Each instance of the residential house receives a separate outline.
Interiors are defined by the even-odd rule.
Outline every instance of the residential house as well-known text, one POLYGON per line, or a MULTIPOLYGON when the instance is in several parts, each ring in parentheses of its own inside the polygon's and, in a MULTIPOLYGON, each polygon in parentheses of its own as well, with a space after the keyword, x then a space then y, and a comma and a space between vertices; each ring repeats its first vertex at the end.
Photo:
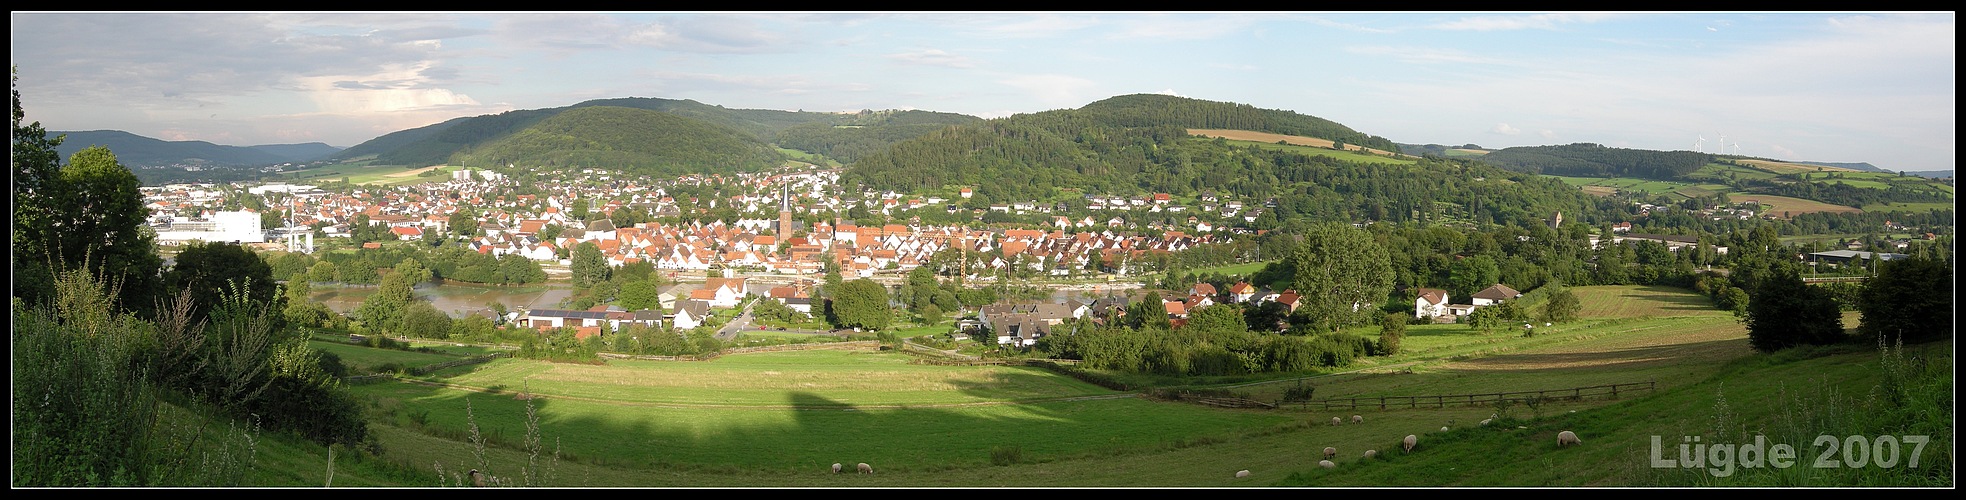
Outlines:
POLYGON ((1496 284, 1482 290, 1472 295, 1471 301, 1471 305, 1478 306, 1482 306, 1498 304, 1508 300, 1520 297, 1522 293, 1502 284, 1496 284))
POLYGON ((671 323, 676 330, 686 330, 695 328, 703 324, 710 316, 710 304, 706 301, 690 299, 679 302, 669 318, 671 323))
POLYGON ((1418 319, 1433 318, 1451 314, 1447 309, 1449 303, 1449 294, 1446 290, 1430 288, 1419 288, 1415 302, 1414 316, 1418 319))

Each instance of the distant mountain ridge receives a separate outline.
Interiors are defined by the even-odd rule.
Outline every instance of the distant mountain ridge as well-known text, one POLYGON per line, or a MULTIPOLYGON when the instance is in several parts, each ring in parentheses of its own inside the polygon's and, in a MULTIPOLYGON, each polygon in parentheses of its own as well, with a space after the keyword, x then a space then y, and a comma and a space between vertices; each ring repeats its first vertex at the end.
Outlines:
POLYGON ((745 158, 739 164, 758 159, 758 144, 776 144, 786 130, 804 127, 797 133, 798 150, 835 152, 874 150, 894 142, 927 133, 944 124, 967 123, 982 119, 963 115, 914 110, 852 113, 833 113, 755 109, 733 109, 686 100, 630 97, 586 101, 565 107, 515 111, 455 119, 423 127, 391 133, 342 151, 333 158, 340 160, 368 158, 379 164, 422 166, 455 163, 500 165, 530 158, 559 167, 594 167, 647 172, 714 172, 738 166, 714 158, 745 158), (564 132, 578 130, 581 135, 550 138, 533 129, 563 114, 581 112, 588 108, 611 108, 660 112, 661 116, 613 111, 596 115, 615 118, 614 127, 649 128, 645 130, 604 130, 567 123, 553 125, 564 132), (677 156, 649 149, 647 145, 621 141, 636 137, 658 139, 665 145, 697 149, 677 156), (690 137, 731 149, 716 151, 701 148, 690 137), (510 140, 523 136, 523 148, 510 140), (852 128, 838 133, 830 133, 836 127, 852 128), (748 138, 737 141, 732 133, 748 138))
POLYGON ((88 147, 103 146, 115 153, 119 162, 131 167, 188 166, 263 166, 294 162, 307 162, 329 158, 342 149, 317 142, 312 143, 245 146, 226 146, 203 141, 167 141, 114 130, 97 130, 93 131, 50 131, 49 136, 67 136, 56 150, 65 158, 88 147))

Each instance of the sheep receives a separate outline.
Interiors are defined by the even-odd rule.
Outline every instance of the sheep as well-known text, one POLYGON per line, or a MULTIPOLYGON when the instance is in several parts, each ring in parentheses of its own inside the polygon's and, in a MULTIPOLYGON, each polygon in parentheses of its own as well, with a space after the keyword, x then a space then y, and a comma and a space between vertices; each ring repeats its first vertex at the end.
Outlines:
POLYGON ((857 466, 859 473, 868 474, 873 473, 873 469, 869 464, 865 463, 858 463, 857 466))
POLYGON ((1562 447, 1573 444, 1581 444, 1580 438, 1572 431, 1564 430, 1557 435, 1558 446, 1562 447))
POLYGON ((1354 414, 1356 415, 1352 415, 1351 420, 1353 424, 1362 423, 1364 418, 1360 415, 1354 414))
POLYGON ((467 473, 475 487, 482 487, 486 485, 485 475, 476 469, 471 469, 467 473))
POLYGON ((1342 420, 1340 417, 1334 416, 1331 419, 1331 426, 1337 426, 1341 424, 1342 420))
POLYGON ((1451 429, 1450 428, 1446 426, 1444 426, 1440 428, 1441 433, 1442 432, 1447 432, 1451 429))
POLYGON ((1366 450, 1363 454, 1364 459, 1371 459, 1376 458, 1377 453, 1376 450, 1366 450))
POLYGON ((1336 466, 1335 463, 1329 460, 1322 460, 1317 463, 1321 468, 1330 469, 1335 469, 1336 466))
POLYGON ((1235 473, 1235 477, 1240 478, 1248 477, 1250 474, 1250 470, 1244 469, 1246 470, 1240 470, 1235 473))
POLYGON ((1492 418, 1488 419, 1484 419, 1479 422, 1479 425, 1484 426, 1488 425, 1492 420, 1492 418))
POLYGON ((832 473, 837 474, 843 471, 843 465, 840 463, 833 463, 832 466, 832 473))
POLYGON ((1337 453, 1336 447, 1326 447, 1323 451, 1323 457, 1327 459, 1335 457, 1337 453))
POLYGON ((1402 443, 1403 452, 1411 452, 1417 446, 1417 436, 1409 434, 1403 438, 1402 443))

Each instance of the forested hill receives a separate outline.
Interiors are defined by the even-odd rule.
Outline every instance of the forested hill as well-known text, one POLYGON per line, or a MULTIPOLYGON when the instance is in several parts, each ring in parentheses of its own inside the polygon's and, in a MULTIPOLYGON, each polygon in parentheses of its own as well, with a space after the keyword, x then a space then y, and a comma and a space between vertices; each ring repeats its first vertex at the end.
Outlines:
MULTIPOLYGON (((1397 148, 1391 141, 1358 132, 1327 120, 1286 111, 1259 109, 1249 105, 1147 94, 1112 97, 1074 110, 1057 110, 1019 115, 941 129, 858 159, 842 177, 873 188, 902 190, 937 189, 952 185, 987 186, 1010 198, 1045 199, 1053 188, 1064 187, 1114 193, 1153 192, 1192 193, 1205 188, 1227 189, 1243 166, 1210 172, 1204 163, 1221 157, 1201 157, 1178 145, 1190 140, 1189 128, 1225 128, 1315 137, 1389 150, 1397 148)), ((1264 172, 1241 183, 1274 185, 1275 174, 1264 172)), ((1245 187, 1254 192, 1267 188, 1245 187)))
POLYGON ((746 132, 710 122, 653 110, 608 106, 584 106, 555 113, 503 137, 476 144, 453 155, 451 163, 478 168, 502 167, 513 164, 553 168, 603 168, 637 174, 662 177, 680 174, 764 170, 785 160, 781 152, 746 132))
MULTIPOLYGON (((785 147, 827 155, 852 155, 926 133, 944 125, 975 122, 981 119, 957 114, 920 111, 898 111, 839 113, 728 108, 686 100, 632 97, 584 101, 567 107, 515 111, 449 120, 441 123, 388 134, 347 149, 333 158, 346 161, 371 156, 377 164, 424 166, 458 162, 461 158, 453 156, 511 135, 548 118, 572 110, 595 107, 627 108, 659 112, 740 132, 762 143, 792 142, 785 147), (789 129, 797 129, 792 135, 780 138, 789 129)), ((724 153, 741 156, 749 153, 735 149, 724 153)), ((603 148, 638 147, 597 144, 603 148)))
POLYGON ((166 141, 113 130, 91 131, 53 131, 48 135, 66 137, 56 150, 64 159, 83 149, 93 146, 103 146, 115 152, 119 162, 132 167, 167 166, 262 166, 290 162, 307 162, 327 157, 338 151, 334 147, 320 143, 256 146, 230 146, 201 141, 166 141))
POLYGON ((1122 127, 1146 127, 1177 125, 1187 128, 1243 130, 1312 137, 1388 151, 1399 151, 1398 145, 1391 140, 1362 133, 1332 121, 1291 111, 1258 108, 1247 104, 1203 100, 1156 94, 1133 94, 1113 97, 1086 105, 1079 109, 1101 123, 1122 127))
MULTIPOLYGON (((963 202, 976 209, 990 204, 1032 200, 1061 202, 1070 207, 1086 205, 1082 195, 1132 195, 1166 193, 1185 198, 1209 191, 1223 197, 1267 202, 1252 227, 1277 230, 1295 221, 1321 220, 1364 221, 1461 221, 1543 227, 1551 212, 1580 213, 1594 202, 1579 190, 1552 178, 1512 172, 1467 160, 1446 158, 1361 160, 1327 154, 1324 149, 1231 141, 1187 135, 1188 127, 1223 127, 1230 123, 1200 119, 1138 126, 1122 126, 1149 114, 1128 106, 1048 111, 943 128, 862 158, 841 175, 843 185, 917 193, 973 188, 973 197, 963 202)), ((1233 112, 1237 111, 1197 105, 1187 109, 1233 112)))
POLYGON ((1694 172, 1713 159, 1711 154, 1688 151, 1664 151, 1612 148, 1589 142, 1554 146, 1512 147, 1490 152, 1480 157, 1479 161, 1515 171, 1548 175, 1592 177, 1632 177, 1654 179, 1671 179, 1694 172))
POLYGON ((971 125, 983 122, 981 118, 960 114, 912 110, 890 111, 865 111, 828 122, 810 122, 793 126, 778 132, 775 141, 779 146, 818 154, 849 164, 856 162, 862 157, 884 149, 895 143, 926 135, 931 132, 954 125, 971 125))

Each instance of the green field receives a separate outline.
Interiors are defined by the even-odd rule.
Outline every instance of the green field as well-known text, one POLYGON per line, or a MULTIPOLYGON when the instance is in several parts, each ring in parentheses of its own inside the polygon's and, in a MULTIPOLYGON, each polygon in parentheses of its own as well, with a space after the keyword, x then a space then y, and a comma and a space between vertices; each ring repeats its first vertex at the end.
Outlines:
MULTIPOLYGON (((455 484, 459 471, 478 467, 519 484, 560 486, 749 487, 973 487, 1486 486, 1638 486, 1692 481, 1635 467, 1633 446, 1652 434, 1680 434, 1711 426, 1720 394, 1737 409, 1721 414, 1767 419, 1783 397, 1812 395, 1827 376, 1845 393, 1860 394, 1877 381, 1874 351, 1769 358, 1748 351, 1742 324, 1698 294, 1668 287, 1572 287, 1584 305, 1579 321, 1537 328, 1532 338, 1510 330, 1484 334, 1462 324, 1409 326, 1403 352, 1325 374, 1305 374, 1217 387, 1258 400, 1273 400, 1296 383, 1315 385, 1317 398, 1435 395, 1551 390, 1610 383, 1653 382, 1658 388, 1616 400, 1554 401, 1533 407, 1452 406, 1444 408, 1313 410, 1235 410, 1145 398, 1139 393, 1114 391, 1035 367, 926 365, 896 351, 826 349, 728 355, 702 362, 614 361, 598 365, 502 359, 401 381, 350 386, 370 407, 382 460, 345 466, 338 486, 455 484), (1513 441, 1548 443, 1557 428, 1577 428, 1589 444, 1556 467, 1553 445, 1523 446, 1513 441), (1310 451, 1329 446, 1342 450, 1338 471, 1320 471, 1310 451), (873 463, 876 475, 831 474, 827 469, 833 463, 873 463), (1399 454, 1396 443, 1405 434, 1424 435, 1426 453, 1399 454), (528 408, 537 414, 538 455, 525 452, 528 408), (1475 422, 1503 413, 1512 426, 1482 433, 1475 422), (1482 468, 1451 465, 1481 462, 1483 449, 1511 458, 1482 468), (1329 426, 1331 416, 1364 415, 1366 423, 1329 426), (1373 462, 1357 458, 1365 448, 1385 454, 1373 462), (473 423, 486 445, 470 444, 473 423)), ((284 444, 267 450, 280 469, 256 476, 271 485, 320 485, 322 460, 284 444)), ((351 365, 406 359, 400 351, 334 347, 351 365)))

